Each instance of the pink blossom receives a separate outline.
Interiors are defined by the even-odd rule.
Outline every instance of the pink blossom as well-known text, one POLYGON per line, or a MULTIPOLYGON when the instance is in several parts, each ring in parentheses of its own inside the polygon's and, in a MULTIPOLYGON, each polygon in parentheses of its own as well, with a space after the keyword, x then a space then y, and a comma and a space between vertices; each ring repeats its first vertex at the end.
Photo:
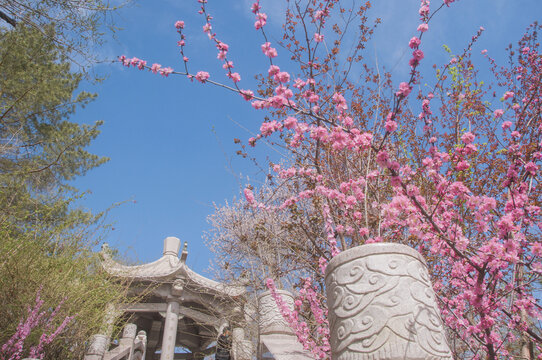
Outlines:
POLYGON ((279 82, 284 83, 289 82, 290 80, 290 76, 288 72, 280 72, 276 74, 276 78, 279 82))
POLYGON ((293 117, 287 117, 285 121, 284 122, 284 126, 288 129, 292 129, 296 126, 297 122, 297 119, 293 117))
POLYGON ((255 198, 252 191, 248 188, 245 188, 244 191, 245 198, 248 203, 252 205, 255 201, 255 198))
POLYGON ((263 136, 268 136, 270 135, 281 128, 281 124, 279 123, 275 120, 268 122, 263 122, 260 128, 260 131, 263 136))
POLYGON ((206 23, 202 28, 203 28, 203 32, 205 33, 209 33, 211 31, 212 27, 210 23, 206 23))
POLYGON ((306 84, 304 81, 298 78, 299 79, 296 79, 293 86, 298 89, 302 89, 306 84))
POLYGON ((502 125, 502 129, 504 130, 508 129, 512 126, 512 122, 508 121, 504 121, 502 125))
POLYGON ((232 79, 232 81, 236 83, 240 81, 241 79, 241 75, 236 72, 234 73, 230 73, 232 74, 228 76, 232 79))
POLYGON ((156 74, 159 70, 160 70, 161 66, 160 64, 154 63, 151 67, 151 71, 156 74))
POLYGON ((397 128, 397 122, 392 120, 385 122, 385 128, 387 132, 394 132, 397 128))
POLYGON ((210 76, 208 72, 203 71, 199 71, 196 75, 195 77, 199 82, 204 83, 205 83, 207 79, 209 79, 210 76))
POLYGON ((319 267, 322 274, 325 274, 325 271, 327 267, 327 260, 325 258, 321 257, 319 259, 319 267))
POLYGON ((308 101, 311 103, 317 103, 319 100, 319 95, 312 93, 314 94, 312 94, 308 97, 308 101))
POLYGON ((377 163, 382 166, 387 166, 387 165, 389 161, 389 155, 385 150, 381 150, 377 155, 377 163))
POLYGON ((268 72, 269 76, 273 76, 279 73, 280 72, 280 68, 279 67, 275 65, 271 65, 268 70, 268 72))
POLYGON ((428 25, 427 23, 423 23, 418 26, 417 31, 422 32, 422 33, 427 31, 428 29, 428 25))
POLYGON ((256 2, 251 5, 251 11, 256 14, 261 8, 259 4, 259 1, 256 2))
POLYGON ((503 116, 504 112, 504 110, 500 109, 498 109, 494 111, 494 116, 495 118, 499 118, 503 116))
POLYGON ((405 82, 401 82, 399 86, 399 91, 396 92, 396 96, 399 97, 407 97, 410 93, 412 89, 412 88, 409 84, 405 82))
POLYGON ((417 37, 415 36, 411 38, 409 42, 409 47, 413 49, 417 49, 419 46, 421 42, 421 40, 417 37))
POLYGON ((163 77, 168 77, 169 74, 173 73, 174 70, 172 68, 168 67, 164 68, 161 68, 159 71, 160 75, 165 76, 163 77))
POLYGON ((216 46, 219 50, 227 52, 229 49, 229 45, 225 43, 219 41, 216 46))
POLYGON ((275 48, 271 47, 271 43, 269 42, 267 42, 261 45, 262 52, 268 57, 271 58, 277 57, 277 52, 275 48))
POLYGON ((412 54, 414 59, 418 60, 418 61, 424 58, 424 54, 422 50, 416 49, 418 50, 414 50, 412 54))
POLYGON ((183 29, 185 25, 184 21, 176 21, 175 24, 175 28, 179 29, 183 29))
POLYGON ((536 175, 537 170, 538 172, 538 167, 535 163, 531 161, 526 164, 525 165, 525 170, 532 175, 536 175))
POLYGON ((314 37, 315 42, 319 43, 323 41, 324 39, 324 35, 317 33, 316 34, 315 32, 314 37))
POLYGON ((254 95, 253 91, 251 90, 240 90, 240 93, 246 101, 249 101, 253 99, 254 95))
POLYGON ((333 103, 334 103, 337 110, 340 111, 344 111, 348 109, 347 102, 346 104, 346 100, 344 97, 341 93, 335 92, 332 97, 333 103))
POLYGON ((419 10, 419 13, 422 18, 426 18, 429 14, 430 8, 429 10, 429 5, 425 4, 421 6, 419 10))
POLYGON ((530 49, 529 47, 525 47, 522 49, 522 53, 525 55, 527 55, 529 53, 530 49))
POLYGON ((461 139, 465 144, 469 144, 473 142, 475 138, 475 135, 470 132, 467 132, 462 135, 461 139))
POLYGON ((534 243, 531 247, 531 251, 535 256, 542 257, 542 244, 537 242, 538 243, 534 243))
POLYGON ((139 70, 143 70, 146 66, 147 62, 143 60, 139 60, 138 65, 137 63, 137 67, 139 70))
POLYGON ((503 96, 503 99, 506 100, 510 98, 513 98, 514 96, 514 92, 508 91, 506 91, 503 96))
POLYGON ((470 166, 470 164, 466 161, 462 160, 458 162, 455 168, 456 170, 461 171, 467 170, 470 166))
POLYGON ((267 15, 264 13, 258 13, 256 22, 254 24, 255 29, 258 30, 265 26, 267 21, 267 15))

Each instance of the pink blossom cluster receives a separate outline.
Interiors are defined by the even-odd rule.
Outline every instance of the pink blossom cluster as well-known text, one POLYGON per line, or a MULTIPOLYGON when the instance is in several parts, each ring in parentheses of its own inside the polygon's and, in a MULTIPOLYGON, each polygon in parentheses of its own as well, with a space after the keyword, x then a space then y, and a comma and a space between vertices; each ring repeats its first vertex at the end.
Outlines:
POLYGON ((131 66, 136 67, 140 70, 148 69, 155 74, 159 73, 161 76, 167 77, 175 71, 171 67, 163 67, 159 64, 155 63, 152 66, 148 67, 146 61, 135 57, 131 58, 127 58, 123 55, 119 57, 119 60, 124 66, 129 67, 131 66))
POLYGON ((15 334, 5 343, 0 347, 0 357, 3 359, 21 359, 25 352, 24 347, 24 343, 34 329, 41 326, 44 332, 40 336, 38 344, 31 347, 27 355, 32 358, 42 359, 44 355, 43 351, 45 346, 49 344, 63 332, 68 324, 73 320, 73 316, 66 317, 63 321, 54 331, 49 334, 45 333, 53 326, 54 320, 63 302, 62 302, 46 317, 48 311, 40 311, 44 303, 41 297, 41 287, 36 296, 36 301, 33 307, 28 307, 26 319, 21 319, 17 327, 15 334))
MULTIPOLYGON (((528 36, 521 40, 518 64, 510 69, 501 68, 483 51, 504 90, 500 107, 489 112, 485 88, 477 82, 469 61, 472 46, 483 32, 480 28, 463 54, 454 56, 443 64, 436 82, 427 96, 420 90, 415 99, 409 97, 414 86, 421 83, 418 66, 425 55, 420 46, 435 12, 431 13, 429 0, 422 0, 418 11, 421 19, 417 34, 407 43, 413 54, 408 61, 411 67, 410 77, 392 89, 390 103, 380 102, 386 97, 374 96, 355 103, 355 90, 346 86, 330 85, 317 55, 299 61, 302 72, 286 71, 273 62, 279 55, 263 31, 268 19, 257 0, 251 7, 256 17, 254 26, 265 38, 261 49, 270 65, 263 77, 265 92, 237 88, 240 75, 231 71, 234 64, 227 58, 229 47, 212 33, 211 19, 203 5, 201 11, 205 18, 204 30, 215 43, 224 68, 234 85, 228 89, 238 92, 254 109, 265 110, 274 115, 259 125, 259 134, 249 139, 249 144, 254 147, 258 140, 275 136, 293 157, 302 160, 294 166, 272 166, 279 180, 297 190, 276 207, 257 201, 249 187, 243 191, 249 206, 262 211, 283 211, 316 200, 324 234, 321 245, 327 256, 334 256, 349 246, 393 239, 415 244, 416 248, 430 259, 443 317, 447 326, 470 347, 497 354, 492 359, 508 356, 507 347, 514 341, 515 333, 524 333, 530 326, 524 316, 541 319, 541 315, 529 281, 538 281, 542 275, 541 211, 536 198, 542 151, 540 112, 540 78, 542 63, 537 44, 528 36), (487 193, 483 191, 487 175, 498 178, 498 184, 487 193), (342 159, 344 164, 327 167, 323 159, 342 159), (421 111, 417 117, 409 112, 419 98, 421 111), (387 189, 377 202, 371 193, 387 189), (357 167, 368 166, 365 172, 354 175, 357 167), (369 216, 378 219, 378 226, 372 227, 369 216), (364 125, 365 117, 377 119, 364 125), (501 331, 508 326, 513 331, 501 331), (481 165, 484 158, 492 159, 481 165)), ((277 305, 304 345, 323 359, 328 353, 326 312, 320 305, 314 288, 306 281, 292 311, 276 297, 277 305), (307 303, 316 322, 313 332, 301 319, 300 306, 307 303)), ((306 41, 312 52, 322 48, 323 26, 336 1, 328 1, 308 10, 311 29, 305 31, 306 41)), ((125 66, 146 67, 142 60, 122 58, 125 66)), ((209 73, 200 70, 194 77, 201 82, 209 82, 209 73)), ((328 261, 325 256, 320 256, 318 268, 324 273, 328 261)), ((436 11, 451 5, 454 0, 444 0, 436 11)), ((162 68, 156 64, 149 68, 156 73, 162 68)), ((292 44, 285 38, 282 44, 286 47, 292 44)), ((179 32, 185 27, 175 23, 179 32)), ((273 282, 267 285, 273 293, 273 282)))

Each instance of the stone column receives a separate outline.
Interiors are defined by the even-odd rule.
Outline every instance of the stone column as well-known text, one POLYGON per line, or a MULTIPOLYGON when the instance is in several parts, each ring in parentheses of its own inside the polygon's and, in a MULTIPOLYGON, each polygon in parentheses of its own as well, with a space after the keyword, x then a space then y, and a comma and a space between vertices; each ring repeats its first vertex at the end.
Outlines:
POLYGON ((124 326, 122 337, 119 342, 119 346, 131 347, 133 344, 134 340, 136 336, 137 329, 137 325, 132 323, 129 323, 124 326))
MULTIPOLYGON (((259 328, 260 335, 271 334, 294 334, 294 332, 282 315, 277 305, 270 292, 271 291, 266 291, 258 297, 259 328)), ((290 310, 294 310, 294 300, 293 296, 290 292, 283 290, 276 290, 277 294, 281 297, 283 302, 287 304, 287 306, 290 310)))
POLYGON ((90 345, 84 357, 84 360, 102 360, 103 357, 108 347, 109 343, 109 336, 98 334, 93 335, 90 341, 90 345))
POLYGON ((351 248, 334 257, 326 268, 325 279, 330 329, 330 342, 333 360, 370 360, 374 359, 391 360, 452 360, 453 358, 445 336, 445 332, 424 258, 415 250, 405 245, 388 243, 376 243, 351 248))
POLYGON ((178 322, 179 318, 178 314, 179 312, 179 303, 175 300, 168 300, 164 326, 160 360, 173 360, 174 358, 176 339, 178 322))
POLYGON ((237 327, 233 329, 232 336, 232 351, 233 355, 232 360, 251 360, 253 352, 252 342, 248 340, 245 340, 245 333, 243 328, 237 327))

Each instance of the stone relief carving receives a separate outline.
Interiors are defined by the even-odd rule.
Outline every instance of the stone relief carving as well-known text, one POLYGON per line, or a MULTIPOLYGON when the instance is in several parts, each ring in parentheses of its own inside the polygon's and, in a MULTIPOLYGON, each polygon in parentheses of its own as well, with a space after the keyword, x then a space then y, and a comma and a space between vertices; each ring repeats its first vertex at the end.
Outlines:
POLYGON ((366 360, 389 359, 452 359, 427 269, 423 257, 414 250, 404 245, 380 243, 361 246, 342 253, 333 259, 327 268, 325 281, 329 314, 332 355, 332 359, 362 359, 366 360))
MULTIPOLYGON (((280 312, 274 299, 269 291, 266 291, 259 297, 258 302, 259 322, 260 334, 275 333, 284 333, 291 334, 293 331, 285 320, 280 312)), ((277 290, 277 293, 282 296, 283 301, 287 304, 290 309, 293 309, 294 301, 292 294, 284 290, 277 290)))

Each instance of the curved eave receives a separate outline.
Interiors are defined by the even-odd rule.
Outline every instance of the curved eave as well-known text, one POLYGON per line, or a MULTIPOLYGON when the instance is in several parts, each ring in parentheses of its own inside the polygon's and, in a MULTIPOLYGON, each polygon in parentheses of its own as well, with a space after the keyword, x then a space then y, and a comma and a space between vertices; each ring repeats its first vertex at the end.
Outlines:
POLYGON ((239 286, 234 286, 221 283, 207 278, 195 272, 189 268, 183 263, 183 265, 181 270, 185 276, 189 283, 193 284, 200 288, 212 290, 218 294, 224 297, 237 297, 242 296, 246 294, 246 288, 239 286))
POLYGON ((150 263, 140 265, 132 266, 123 265, 113 260, 107 252, 103 252, 103 258, 102 266, 110 275, 132 280, 135 281, 156 281, 173 279, 177 277, 184 265, 176 256, 170 255, 166 255, 155 261, 150 263))
POLYGON ((121 264, 113 260, 107 251, 102 252, 103 257, 102 266, 110 275, 134 281, 172 281, 176 279, 183 279, 188 287, 195 287, 199 289, 204 289, 219 296, 224 298, 233 297, 239 297, 246 294, 246 288, 239 286, 233 286, 214 281, 196 273, 177 257, 173 255, 165 255, 159 259, 153 262, 145 264, 133 266, 129 266, 121 264))

